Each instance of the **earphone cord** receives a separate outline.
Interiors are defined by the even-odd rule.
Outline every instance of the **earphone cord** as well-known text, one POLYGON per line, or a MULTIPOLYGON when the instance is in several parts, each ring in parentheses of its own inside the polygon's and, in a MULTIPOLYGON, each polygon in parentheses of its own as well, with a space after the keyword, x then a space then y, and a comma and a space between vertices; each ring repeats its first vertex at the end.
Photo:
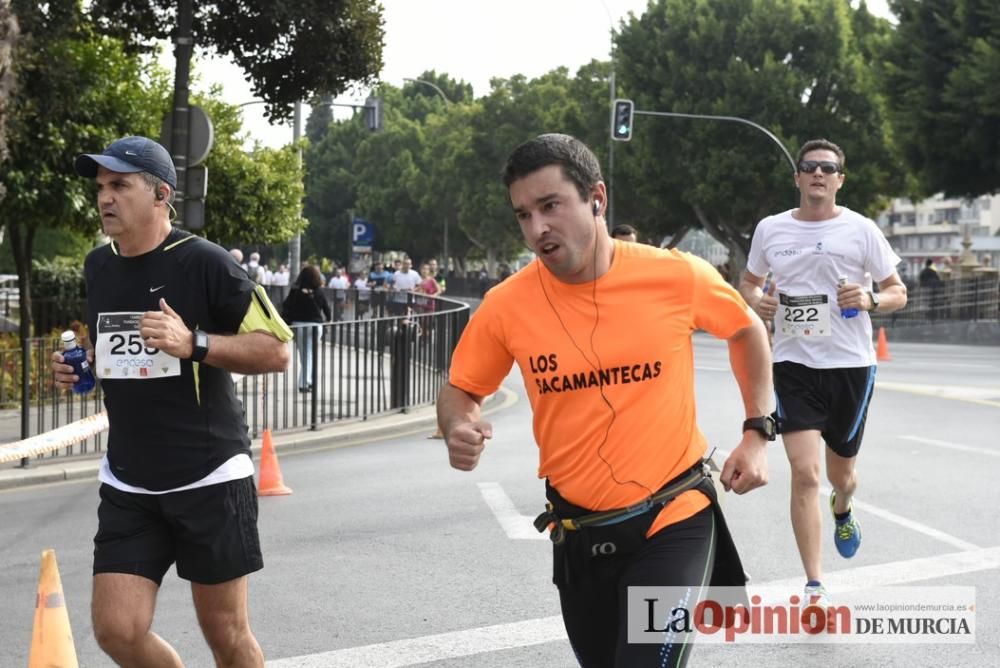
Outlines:
POLYGON ((623 481, 618 479, 611 463, 603 454, 602 450, 609 438, 611 429, 617 418, 617 413, 613 405, 607 397, 600 381, 601 362, 595 346, 594 341, 599 321, 599 309, 596 297, 597 277, 597 270, 596 266, 597 258, 597 220, 595 215, 594 264, 594 277, 592 295, 592 300, 595 312, 595 320, 590 336, 590 348, 597 363, 596 366, 577 343, 560 316, 545 288, 540 265, 536 265, 538 277, 541 289, 553 313, 556 317, 560 325, 574 347, 597 374, 599 392, 602 400, 611 412, 611 419, 608 423, 603 438, 596 448, 597 455, 607 467, 613 481, 619 485, 634 484, 646 491, 649 496, 653 496, 653 491, 639 481, 632 479, 623 481))

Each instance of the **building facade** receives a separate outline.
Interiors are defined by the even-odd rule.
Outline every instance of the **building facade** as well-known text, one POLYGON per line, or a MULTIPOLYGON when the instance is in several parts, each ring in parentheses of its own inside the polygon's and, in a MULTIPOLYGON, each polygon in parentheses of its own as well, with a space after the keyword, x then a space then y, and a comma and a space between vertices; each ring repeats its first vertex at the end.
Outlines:
POLYGON ((963 251, 962 240, 967 234, 972 242, 971 252, 983 266, 1000 267, 1000 195, 986 195, 971 199, 946 198, 940 194, 919 202, 903 198, 894 199, 890 207, 878 217, 878 223, 893 248, 903 261, 900 267, 900 275, 916 278, 927 259, 933 260, 936 266, 946 270, 953 264, 957 264, 963 251))

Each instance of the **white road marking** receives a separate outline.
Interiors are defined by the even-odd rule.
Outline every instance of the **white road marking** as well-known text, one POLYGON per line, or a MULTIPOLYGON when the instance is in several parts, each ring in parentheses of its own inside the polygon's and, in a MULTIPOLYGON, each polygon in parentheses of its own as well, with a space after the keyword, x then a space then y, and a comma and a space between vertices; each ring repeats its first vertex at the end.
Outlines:
MULTIPOLYGON (((934 528, 903 517, 884 509, 861 501, 856 496, 852 500, 853 506, 867 514, 872 515, 935 539, 963 550, 979 550, 978 546, 934 528)), ((820 485, 820 496, 827 505, 831 488, 825 485, 820 485)))
POLYGON ((1000 457, 1000 451, 953 443, 950 442, 908 435, 901 435, 899 438, 935 446, 964 452, 968 452, 996 457, 1000 457))
MULTIPOLYGON (((412 638, 268 661, 267 668, 399 668, 448 659, 519 648, 553 642, 567 642, 561 616, 546 617, 412 638)), ((823 581, 833 592, 846 592, 878 587, 936 579, 943 577, 1000 568, 1000 546, 972 551, 947 554, 855 568, 827 573, 823 581)), ((802 585, 802 575, 792 578, 764 583, 760 587, 786 587, 797 593, 802 585)))
MULTIPOLYGON (((861 501, 855 496, 852 501, 857 508, 867 513, 938 540, 963 550, 976 550, 980 548, 971 543, 924 524, 919 523, 879 507, 861 501)), ((831 491, 830 486, 820 485, 819 495, 825 505, 831 491)), ((730 453, 726 450, 716 449, 718 457, 717 462, 723 463, 730 453)))
POLYGON ((1000 401, 996 400, 1000 395, 1000 388, 935 385, 891 382, 876 380, 875 388, 880 389, 953 400, 964 401, 992 407, 1000 407, 1000 401))
POLYGON ((548 533, 540 533, 535 530, 532 517, 520 514, 512 501, 498 482, 479 482, 478 486, 484 499, 505 532, 510 539, 543 540, 548 540, 548 533))
MULTIPOLYGON (((1000 568, 1000 546, 872 565, 824 573, 823 585, 833 592, 849 592, 884 586, 897 585, 941 578, 949 576, 995 569, 1000 568)), ((795 589, 801 588, 804 582, 804 575, 765 583, 769 587, 789 587, 795 589)))
POLYGON ((561 616, 548 617, 457 631, 327 652, 288 658, 266 662, 267 668, 398 668, 447 659, 534 645, 560 640, 567 640, 561 616))

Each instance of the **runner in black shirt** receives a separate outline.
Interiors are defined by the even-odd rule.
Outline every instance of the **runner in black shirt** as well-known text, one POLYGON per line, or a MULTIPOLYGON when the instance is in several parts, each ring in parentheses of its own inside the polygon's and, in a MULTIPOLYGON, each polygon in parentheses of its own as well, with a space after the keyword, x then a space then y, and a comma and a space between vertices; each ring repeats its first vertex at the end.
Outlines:
MULTIPOLYGON (((150 630, 159 584, 173 562, 180 577, 190 580, 199 623, 219 665, 263 666, 263 655, 248 623, 246 575, 263 567, 256 524, 257 510, 248 432, 229 372, 256 373, 286 369, 291 333, 264 293, 222 247, 171 227, 169 216, 177 175, 167 150, 145 137, 126 137, 111 144, 101 155, 79 155, 75 167, 82 176, 95 177, 103 230, 112 242, 89 253, 85 264, 92 365, 101 381, 109 420, 108 452, 102 464, 98 530, 95 540, 92 614, 96 641, 118 664, 182 666, 174 648, 150 630)), ((77 379, 58 351, 51 356, 56 385, 67 389, 77 379)))

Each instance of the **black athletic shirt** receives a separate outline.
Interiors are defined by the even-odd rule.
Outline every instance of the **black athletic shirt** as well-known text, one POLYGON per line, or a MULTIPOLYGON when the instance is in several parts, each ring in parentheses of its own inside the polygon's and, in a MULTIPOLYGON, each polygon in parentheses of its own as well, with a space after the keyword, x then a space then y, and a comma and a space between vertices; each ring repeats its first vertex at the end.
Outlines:
MULTIPOLYGON (((155 491, 173 489, 201 479, 237 453, 250 454, 250 444, 242 404, 237 398, 229 371, 181 359, 179 376, 151 379, 102 379, 102 389, 109 418, 108 457, 112 474, 125 483, 155 491)), ((173 230, 162 244, 154 250, 136 257, 122 257, 113 242, 88 253, 84 270, 88 299, 88 323, 92 344, 96 345, 100 313, 159 310, 159 299, 163 297, 191 329, 199 328, 209 333, 236 334, 250 306, 256 285, 223 247, 181 230, 173 230)), ((97 360, 93 369, 101 376, 101 362, 97 360)))

